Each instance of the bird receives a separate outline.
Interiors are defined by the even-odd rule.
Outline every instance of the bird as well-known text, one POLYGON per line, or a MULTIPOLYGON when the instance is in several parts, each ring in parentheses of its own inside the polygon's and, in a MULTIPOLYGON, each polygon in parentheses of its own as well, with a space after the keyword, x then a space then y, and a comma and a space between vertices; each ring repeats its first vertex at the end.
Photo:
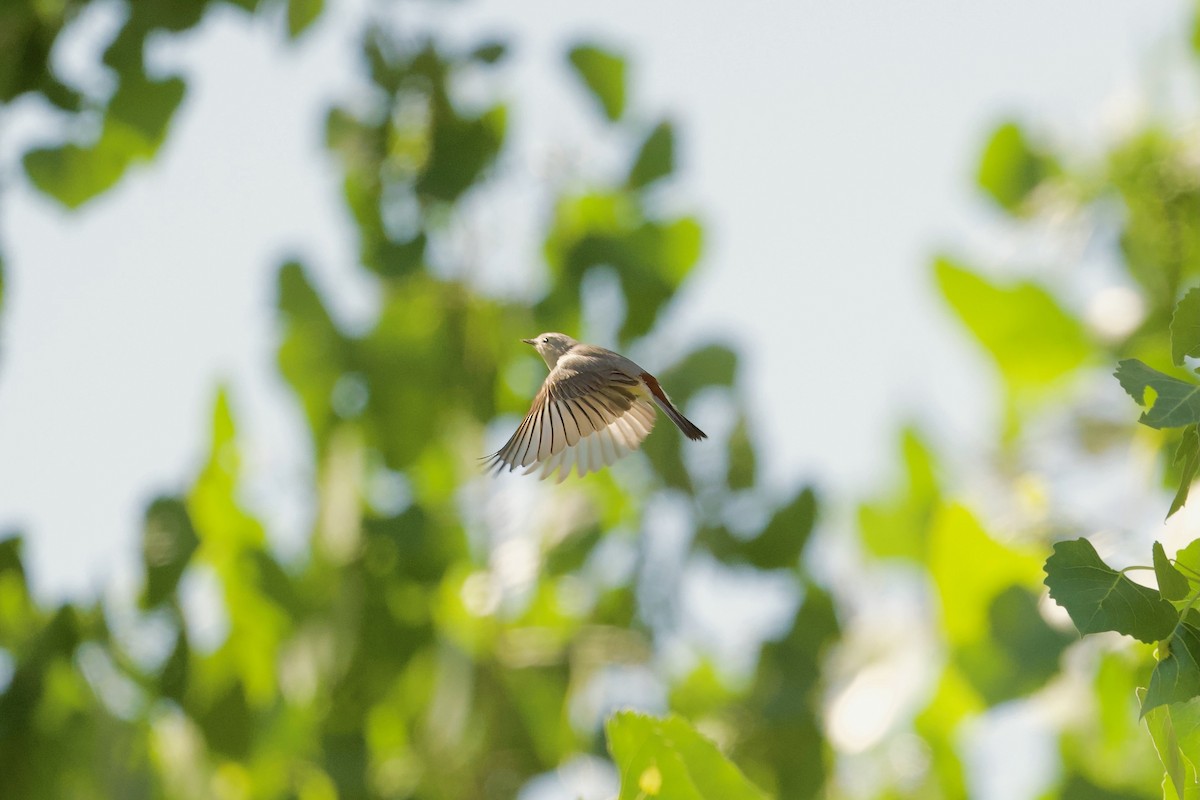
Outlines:
POLYGON ((498 451, 483 458, 486 473, 510 472, 522 466, 526 475, 540 469, 540 480, 558 472, 557 482, 562 483, 574 467, 581 477, 607 466, 636 449, 650 432, 656 419, 656 405, 691 440, 703 440, 708 436, 676 409, 656 378, 635 362, 606 348, 580 343, 564 333, 547 332, 522 342, 534 346, 550 370, 521 425, 498 451))

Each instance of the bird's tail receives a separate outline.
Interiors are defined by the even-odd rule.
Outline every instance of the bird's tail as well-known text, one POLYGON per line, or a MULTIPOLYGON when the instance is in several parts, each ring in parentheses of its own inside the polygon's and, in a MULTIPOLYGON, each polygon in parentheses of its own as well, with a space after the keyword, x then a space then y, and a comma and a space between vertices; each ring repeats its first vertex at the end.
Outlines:
POLYGON ((655 402, 666 415, 689 439, 696 440, 704 439, 708 436, 675 408, 657 380, 651 374, 644 372, 640 376, 649 389, 655 402))

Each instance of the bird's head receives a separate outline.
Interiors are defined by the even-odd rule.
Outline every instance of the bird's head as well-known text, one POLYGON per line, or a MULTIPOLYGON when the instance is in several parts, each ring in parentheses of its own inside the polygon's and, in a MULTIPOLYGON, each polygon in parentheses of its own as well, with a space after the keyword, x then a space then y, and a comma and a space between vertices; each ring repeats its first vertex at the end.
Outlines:
POLYGON ((543 358, 550 369, 554 368, 561 356, 565 354, 578 343, 571 337, 561 333, 548 332, 543 333, 532 339, 523 339, 522 341, 533 346, 543 358))

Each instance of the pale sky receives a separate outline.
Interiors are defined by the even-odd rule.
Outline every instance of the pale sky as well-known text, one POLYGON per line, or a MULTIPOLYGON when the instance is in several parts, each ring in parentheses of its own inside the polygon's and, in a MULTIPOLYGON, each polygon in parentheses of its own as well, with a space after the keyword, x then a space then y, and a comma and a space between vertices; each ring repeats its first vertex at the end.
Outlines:
MULTIPOLYGON (((941 248, 1005 264, 1004 224, 971 187, 976 156, 994 123, 1014 116, 1066 142, 1093 143, 1112 135, 1162 69, 1164 47, 1180 49, 1189 5, 1180 0, 777 3, 609 2, 600 10, 579 3, 486 1, 422 11, 404 5, 398 21, 434 20, 464 43, 494 31, 515 36, 513 59, 499 78, 516 109, 511 165, 532 175, 559 155, 589 163, 587 110, 562 68, 564 47, 578 37, 597 38, 631 53, 633 113, 647 124, 666 114, 678 123, 682 175, 668 199, 705 219, 708 244, 702 265, 677 303, 657 352, 634 354, 648 369, 712 334, 739 345, 769 485, 784 489, 811 478, 843 500, 861 495, 892 467, 896 426, 913 417, 947 441, 989 439, 995 377, 939 304, 929 277, 928 259, 941 248)), ((283 45, 276 24, 221 7, 194 35, 156 44, 150 63, 186 71, 190 90, 159 159, 77 213, 69 215, 18 180, 0 206, 0 235, 6 260, 7 307, 0 324, 0 529, 25 531, 35 587, 42 596, 88 596, 135 572, 142 508, 155 493, 185 489, 205 455, 205 430, 217 381, 227 381, 249 439, 254 501, 263 504, 280 546, 293 548, 304 530, 302 422, 274 367, 273 273, 281 260, 296 252, 315 270, 345 320, 366 320, 372 311, 361 270, 346 260, 356 251, 335 172, 321 145, 326 104, 362 84, 354 72, 359 4, 340 3, 296 46, 283 45)), ((513 219, 485 207, 479 225, 499 237, 492 272, 536 286, 539 245, 530 239, 536 208, 513 219)), ((14 154, 50 131, 44 111, 23 102, 0 117, 0 168, 14 175, 14 154)), ((58 56, 65 71, 91 82, 86 51, 107 28, 104 6, 58 56)))

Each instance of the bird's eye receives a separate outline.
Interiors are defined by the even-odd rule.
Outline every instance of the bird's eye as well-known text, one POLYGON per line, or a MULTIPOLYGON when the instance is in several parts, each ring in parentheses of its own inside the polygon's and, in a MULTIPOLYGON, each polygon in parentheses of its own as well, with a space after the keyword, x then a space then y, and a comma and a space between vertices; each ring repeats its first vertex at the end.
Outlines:
POLYGON ((548 344, 550 340, 549 341, 549 337, 544 337, 542 341, 548 344))

